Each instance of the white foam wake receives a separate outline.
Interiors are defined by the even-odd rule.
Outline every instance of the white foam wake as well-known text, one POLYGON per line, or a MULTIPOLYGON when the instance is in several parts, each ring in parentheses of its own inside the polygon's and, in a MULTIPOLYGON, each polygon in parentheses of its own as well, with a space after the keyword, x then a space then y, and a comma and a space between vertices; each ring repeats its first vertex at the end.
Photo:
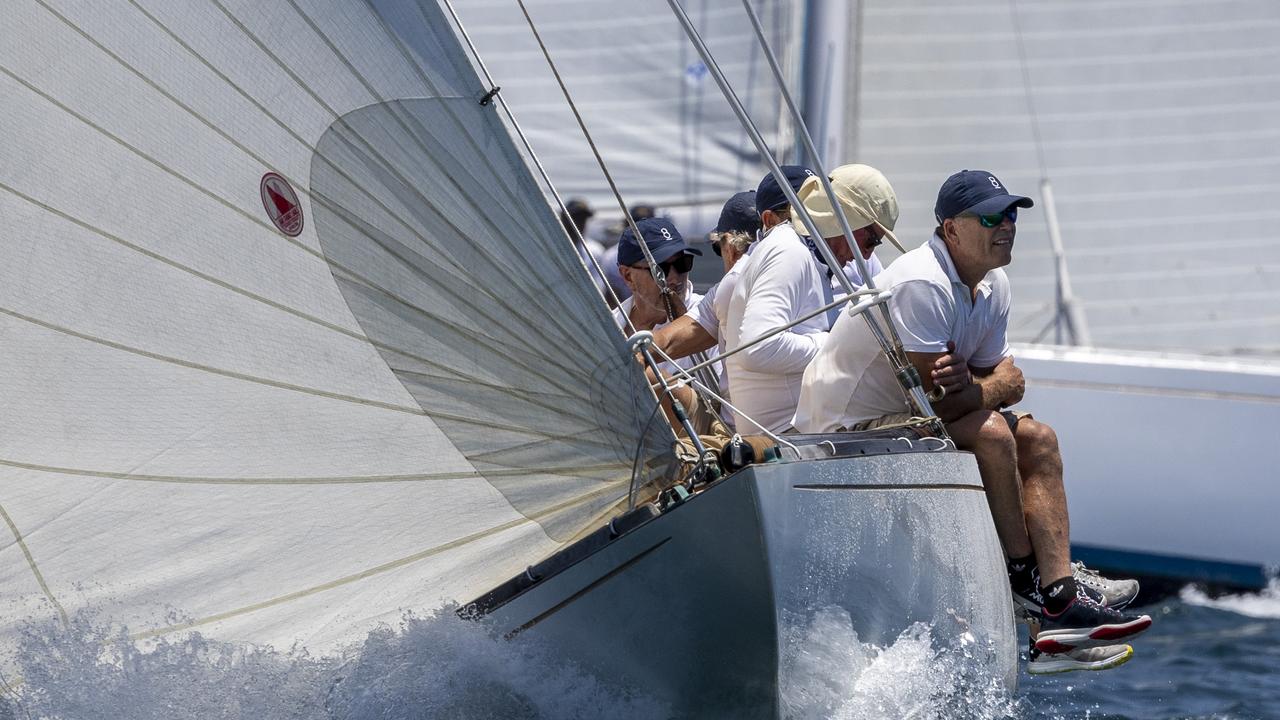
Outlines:
POLYGON ((1014 716, 1018 707, 1002 683, 980 671, 982 649, 976 647, 973 638, 962 633, 960 644, 948 648, 935 643, 931 627, 917 622, 902 633, 886 648, 860 642, 845 610, 833 607, 819 610, 808 625, 793 635, 784 658, 782 678, 783 715, 794 720, 887 717, 919 720, 962 718, 984 720, 1014 716))
POLYGON ((10 670, 4 679, 18 687, 0 695, 0 720, 132 718, 138 720, 230 718, 393 720, 416 718, 660 718, 669 715, 658 705, 631 691, 605 687, 584 672, 527 640, 507 641, 489 635, 481 625, 461 620, 448 608, 430 617, 407 616, 397 628, 384 628, 371 633, 362 644, 336 657, 315 658, 300 650, 286 651, 214 642, 196 634, 139 648, 121 628, 108 629, 80 616, 68 628, 54 622, 26 627, 15 655, 0 663, 22 675, 19 685, 10 670))
POLYGON ((1280 619, 1280 578, 1272 577, 1265 589, 1257 593, 1230 595, 1212 598, 1199 589, 1191 586, 1183 588, 1180 594, 1181 600, 1187 604, 1213 608, 1232 612, 1252 618, 1280 619))

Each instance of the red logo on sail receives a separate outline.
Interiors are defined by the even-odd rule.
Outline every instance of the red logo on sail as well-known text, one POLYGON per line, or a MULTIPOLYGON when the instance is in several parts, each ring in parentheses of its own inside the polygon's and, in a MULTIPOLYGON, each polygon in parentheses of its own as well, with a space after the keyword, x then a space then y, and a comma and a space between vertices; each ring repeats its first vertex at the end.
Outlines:
POLYGON ((296 194, 288 182, 282 176, 270 171, 262 177, 260 184, 260 193, 264 208, 274 224, 281 232, 290 237, 297 237, 303 229, 303 214, 296 194))

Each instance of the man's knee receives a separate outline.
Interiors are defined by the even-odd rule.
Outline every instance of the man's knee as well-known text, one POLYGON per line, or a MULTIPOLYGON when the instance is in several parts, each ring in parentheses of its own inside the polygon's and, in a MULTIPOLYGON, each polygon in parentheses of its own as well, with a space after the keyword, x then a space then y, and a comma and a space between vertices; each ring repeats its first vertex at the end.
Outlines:
POLYGON ((1005 419, 998 412, 980 411, 986 415, 982 420, 976 435, 975 451, 1008 456, 1012 458, 1016 456, 1016 440, 1005 419))
POLYGON ((1015 432, 1019 455, 1038 455, 1048 453, 1057 455, 1059 450, 1056 432, 1048 425, 1028 417, 1019 421, 1015 432))

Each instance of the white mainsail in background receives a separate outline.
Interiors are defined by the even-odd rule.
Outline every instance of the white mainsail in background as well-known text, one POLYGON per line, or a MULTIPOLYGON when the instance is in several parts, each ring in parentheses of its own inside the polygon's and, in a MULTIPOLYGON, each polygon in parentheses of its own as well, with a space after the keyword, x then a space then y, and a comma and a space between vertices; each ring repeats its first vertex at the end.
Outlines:
POLYGON ((494 112, 445 15, 433 3, 215 0, 92 2, 27 0, 6 4, 0 31, 0 126, 5 141, 0 171, 0 399, 0 604, 6 636, 20 623, 88 609, 143 636, 191 626, 218 637, 319 648, 363 636, 373 622, 480 593, 599 521, 626 493, 634 471, 661 470, 672 438, 600 299, 494 112))
POLYGON ((845 127, 850 156, 884 169, 897 191, 902 212, 898 236, 912 246, 929 236, 937 187, 948 174, 962 168, 992 169, 1011 190, 1037 199, 1037 207, 1021 216, 1015 261, 1009 270, 1015 289, 1011 331, 1017 341, 1054 341, 1053 332, 1042 332, 1053 317, 1055 277, 1040 193, 1041 163, 1052 183, 1072 285, 1086 316, 1093 343, 1099 347, 1274 356, 1280 349, 1280 209, 1273 200, 1280 189, 1280 133, 1274 120, 1280 107, 1280 6, 1268 0, 1094 0, 969 0, 965 2, 864 0, 857 30, 856 112, 845 127), (1025 48, 1025 85, 1018 44, 1025 48))

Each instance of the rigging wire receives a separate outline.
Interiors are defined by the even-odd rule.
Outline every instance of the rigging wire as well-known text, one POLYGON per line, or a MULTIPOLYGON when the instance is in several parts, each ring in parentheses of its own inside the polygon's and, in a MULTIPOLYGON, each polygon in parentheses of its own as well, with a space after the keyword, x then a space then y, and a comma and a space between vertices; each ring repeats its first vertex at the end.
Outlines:
POLYGON ((1033 141, 1035 147, 1039 172, 1042 182, 1048 178, 1047 166, 1044 155, 1043 144, 1040 129, 1040 121, 1036 111, 1031 85, 1030 72, 1026 54, 1025 42, 1017 6, 1017 0, 1009 0, 1010 11, 1016 43, 1024 92, 1025 101, 1027 105, 1033 141))
POLYGON ((664 302, 667 306, 669 319, 674 319, 674 310, 671 297, 671 291, 666 281, 665 274, 658 265, 628 210, 627 206, 607 166, 570 93, 523 0, 516 1, 562 93, 598 164, 623 215, 623 219, 633 233, 645 257, 655 281, 663 294, 664 302))
MULTIPOLYGON (((551 179, 509 106, 498 90, 493 78, 456 11, 451 0, 442 0, 484 77, 487 85, 495 90, 490 91, 498 102, 560 210, 565 216, 569 215, 566 204, 551 179)), ((582 255, 589 259, 592 267, 603 281, 602 295, 607 294, 606 301, 612 300, 612 307, 621 306, 621 300, 615 292, 597 258, 587 248, 585 239, 575 224, 571 222, 572 231, 565 227, 572 244, 575 240, 582 255)), ((635 333, 635 328, 624 312, 624 319, 630 332, 635 333)))
MULTIPOLYGON (((664 274, 656 262, 630 214, 602 158, 522 0, 517 0, 536 40, 601 168, 628 223, 646 257, 651 273, 662 292, 669 320, 674 319, 674 308, 664 274)), ((443 1, 491 89, 481 100, 481 105, 496 98, 561 210, 568 217, 568 209, 504 98, 500 94, 493 78, 461 21, 450 0, 443 1)), ((575 237, 581 250, 580 255, 588 258, 595 269, 615 307, 621 307, 622 302, 614 291, 596 257, 587 249, 585 240, 574 222, 571 233, 566 226, 571 242, 575 237)), ((634 502, 635 483, 639 472, 638 458, 645 445, 645 440, 654 415, 662 403, 655 402, 654 411, 640 429, 629 493, 629 504, 634 502)), ((637 331, 628 314, 619 312, 633 337, 637 331)), ((698 372, 715 385, 716 379, 710 370, 699 368, 698 372)), ((718 406, 708 401, 709 412, 718 412, 718 406)), ((705 354, 699 353, 694 356, 695 362, 705 358, 705 354)), ((654 372, 659 373, 657 366, 653 365, 654 372)), ((647 362, 651 360, 645 352, 647 362)), ((673 406, 677 401, 672 397, 673 406)))
MULTIPOLYGON (((631 215, 612 175, 609 170, 568 89, 523 0, 516 0, 533 35, 548 65, 611 190, 627 224, 631 230, 645 258, 652 276, 661 293, 667 311, 668 321, 673 321, 676 317, 673 292, 666 280, 665 274, 657 262, 631 215)), ((706 385, 716 384, 717 380, 708 369, 702 375, 706 385)), ((705 354, 698 353, 694 356, 696 363, 705 360, 705 354)))
MULTIPOLYGON (((728 400, 706 386, 702 386, 696 378, 683 368, 679 368, 676 375, 679 384, 689 383, 696 390, 700 389, 705 393, 719 400, 722 404, 754 425, 765 435, 780 445, 784 445, 798 452, 798 448, 735 406, 728 400)), ((674 360, 660 348, 654 346, 654 350, 667 361, 674 364, 674 360)))
MULTIPOLYGON (((780 168, 770 155, 769 150, 702 38, 690 21, 679 0, 668 0, 668 4, 708 66, 740 122, 748 131, 760 152, 766 159, 781 189, 814 238, 813 247, 817 249, 830 268, 836 268, 835 276, 847 294, 854 295, 855 289, 840 267, 827 243, 823 241, 811 216, 783 176, 780 168)), ((932 407, 924 392, 922 381, 916 368, 910 362, 886 307, 882 304, 880 309, 888 333, 879 326, 870 313, 864 313, 864 320, 889 361, 908 401, 921 416, 933 416, 932 407)), ((758 18, 748 0, 743 0, 743 4, 778 84, 779 90, 796 125, 800 137, 818 169, 817 177, 824 190, 838 220, 843 234, 850 247, 857 247, 853 233, 843 213, 800 112, 787 88, 782 71, 768 43, 758 18)), ((876 289, 861 253, 854 252, 854 259, 868 289, 876 289)), ((932 429, 945 436, 945 428, 937 421, 932 429)))

